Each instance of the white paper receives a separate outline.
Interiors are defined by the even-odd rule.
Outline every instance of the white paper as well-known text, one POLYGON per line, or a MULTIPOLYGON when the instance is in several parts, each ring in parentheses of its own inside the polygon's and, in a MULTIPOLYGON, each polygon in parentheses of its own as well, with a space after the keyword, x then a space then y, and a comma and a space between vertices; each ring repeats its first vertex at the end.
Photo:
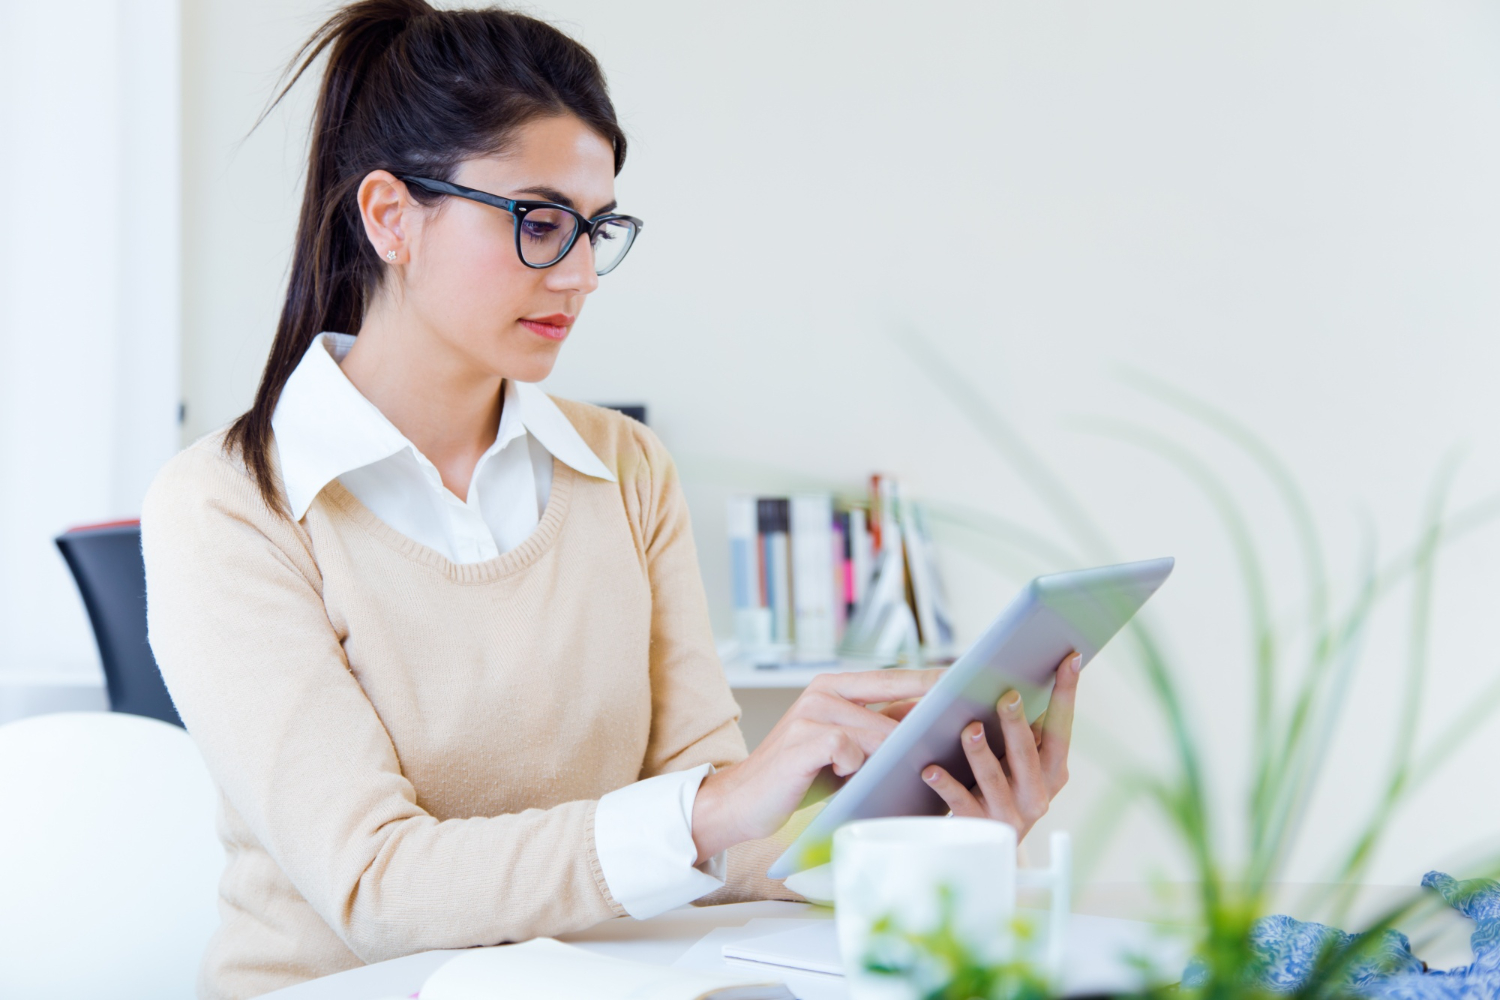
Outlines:
MULTIPOLYGON (((752 968, 745 965, 732 965, 723 958, 722 949, 725 944, 745 939, 762 937, 790 929, 806 929, 815 924, 833 924, 829 918, 755 918, 742 927, 720 928, 712 931, 699 941, 675 963, 676 967, 700 971, 746 974, 752 968)), ((848 992, 842 977, 800 974, 790 970, 767 970, 783 982, 799 1000, 847 1000, 848 992)))
POLYGON ((696 1000, 716 990, 738 986, 764 985, 773 989, 780 985, 780 978, 769 972, 757 975, 744 969, 700 970, 656 965, 603 956, 546 937, 519 944, 470 950, 454 957, 428 978, 421 991, 422 1000, 499 1000, 511 997, 525 997, 529 1000, 575 1000, 584 996, 593 1000, 696 1000))
MULTIPOLYGON (((1107 917, 1073 914, 1070 919, 1063 966, 1063 995, 1130 992, 1146 985, 1147 977, 1135 963, 1143 960, 1159 981, 1176 982, 1190 954, 1181 937, 1150 923, 1107 917)), ((758 953, 774 963, 765 965, 769 973, 784 976, 789 988, 802 1000, 833 1000, 848 997, 842 983, 823 975, 798 974, 795 969, 842 967, 832 921, 811 919, 759 919, 739 928, 724 928, 705 937, 678 962, 679 966, 707 970, 742 971, 750 967, 746 957, 758 953), (733 965, 723 957, 725 952, 741 957, 733 965)), ((1046 911, 1020 911, 1041 921, 1046 911)))
POLYGON ((728 942, 721 947, 723 957, 729 961, 753 962, 785 969, 828 975, 843 975, 834 921, 825 920, 759 937, 728 942))

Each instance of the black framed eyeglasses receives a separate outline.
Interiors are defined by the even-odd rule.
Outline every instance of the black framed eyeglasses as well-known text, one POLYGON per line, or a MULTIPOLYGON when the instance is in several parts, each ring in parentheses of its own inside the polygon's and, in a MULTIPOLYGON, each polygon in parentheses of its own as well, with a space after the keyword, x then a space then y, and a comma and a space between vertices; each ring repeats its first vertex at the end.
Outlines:
POLYGON ((398 175, 400 180, 433 193, 456 196, 501 209, 514 217, 515 244, 518 256, 525 266, 536 269, 548 268, 562 261, 572 249, 580 233, 587 232, 593 253, 596 274, 603 275, 614 269, 625 256, 643 226, 642 220, 631 216, 613 213, 601 215, 591 219, 568 207, 547 201, 513 200, 468 187, 428 178, 398 175))

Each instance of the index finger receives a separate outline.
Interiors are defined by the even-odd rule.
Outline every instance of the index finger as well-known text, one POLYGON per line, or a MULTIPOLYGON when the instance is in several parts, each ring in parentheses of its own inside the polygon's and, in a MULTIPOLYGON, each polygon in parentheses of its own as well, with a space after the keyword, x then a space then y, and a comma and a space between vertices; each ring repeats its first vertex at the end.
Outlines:
POLYGON ((925 669, 890 669, 822 674, 814 679, 813 684, 828 692, 858 704, 867 704, 900 701, 919 698, 926 694, 945 672, 945 668, 925 669))

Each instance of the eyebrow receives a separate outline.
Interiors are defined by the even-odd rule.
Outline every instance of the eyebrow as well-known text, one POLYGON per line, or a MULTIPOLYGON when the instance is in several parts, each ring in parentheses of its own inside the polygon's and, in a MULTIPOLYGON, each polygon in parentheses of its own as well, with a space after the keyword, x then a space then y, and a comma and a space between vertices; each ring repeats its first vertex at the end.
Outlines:
MULTIPOLYGON (((570 197, 558 190, 544 185, 538 185, 525 188, 517 189, 516 194, 531 194, 540 196, 542 199, 576 209, 576 204, 570 197)), ((590 217, 596 217, 613 211, 618 205, 617 201, 612 200, 601 208, 590 217)))

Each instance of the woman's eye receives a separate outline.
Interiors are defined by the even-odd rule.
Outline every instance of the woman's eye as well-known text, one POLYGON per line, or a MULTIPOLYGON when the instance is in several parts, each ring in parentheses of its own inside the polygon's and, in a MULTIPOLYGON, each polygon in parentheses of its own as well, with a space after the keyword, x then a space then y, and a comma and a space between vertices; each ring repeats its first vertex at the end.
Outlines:
POLYGON ((540 220, 528 219, 522 222, 523 232, 529 237, 540 240, 544 240, 551 236, 558 228, 557 223, 540 220))

